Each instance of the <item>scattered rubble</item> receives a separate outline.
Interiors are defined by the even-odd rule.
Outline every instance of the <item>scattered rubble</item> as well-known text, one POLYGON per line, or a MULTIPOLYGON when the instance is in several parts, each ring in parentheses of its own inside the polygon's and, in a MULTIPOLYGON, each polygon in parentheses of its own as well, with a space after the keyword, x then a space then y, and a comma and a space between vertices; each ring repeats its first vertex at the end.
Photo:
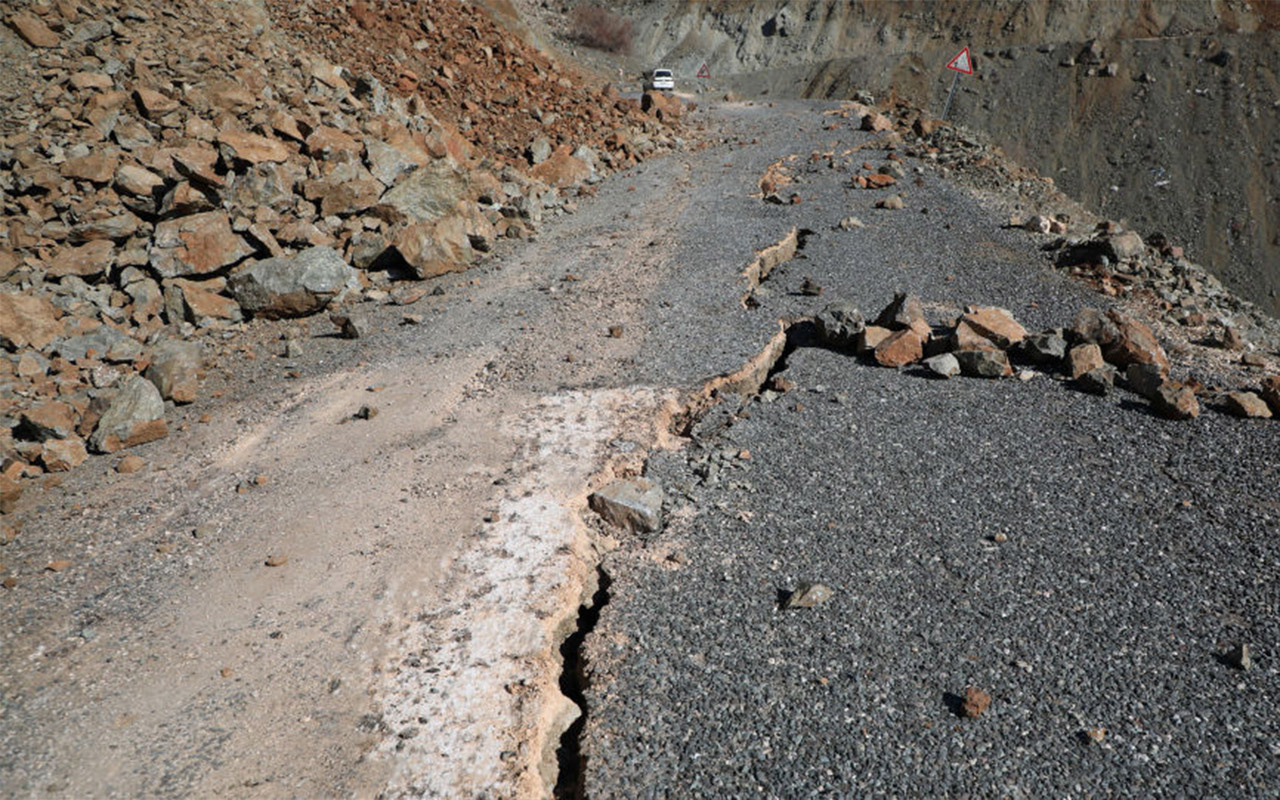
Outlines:
POLYGON ((1123 387, 1148 400, 1154 414, 1179 421, 1197 417, 1201 409, 1201 392, 1217 400, 1228 414, 1243 417, 1267 419, 1280 412, 1280 375, 1267 376, 1257 387, 1236 390, 1210 389, 1193 380, 1177 381, 1170 378, 1170 360, 1151 328, 1134 317, 1116 310, 1085 309, 1078 313, 1069 328, 1028 333, 1007 309, 987 306, 968 306, 962 314, 937 326, 926 318, 920 297, 900 292, 875 316, 875 325, 867 325, 859 308, 846 301, 833 301, 813 318, 821 345, 840 351, 852 351, 881 366, 903 368, 918 364, 929 375, 943 379, 961 375, 994 380, 1015 375, 1014 364, 1031 364, 1039 369, 1021 369, 1018 376, 1025 381, 1042 371, 1057 372, 1084 393, 1110 395, 1119 380, 1123 387))

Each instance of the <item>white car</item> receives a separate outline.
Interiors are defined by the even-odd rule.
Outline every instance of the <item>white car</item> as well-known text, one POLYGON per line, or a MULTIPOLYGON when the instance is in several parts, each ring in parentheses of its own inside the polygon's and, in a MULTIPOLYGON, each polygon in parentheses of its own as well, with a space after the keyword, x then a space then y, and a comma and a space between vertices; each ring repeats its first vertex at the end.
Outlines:
POLYGON ((674 90, 674 80, 672 71, 668 69, 655 69, 652 73, 650 84, 651 88, 655 90, 674 90))

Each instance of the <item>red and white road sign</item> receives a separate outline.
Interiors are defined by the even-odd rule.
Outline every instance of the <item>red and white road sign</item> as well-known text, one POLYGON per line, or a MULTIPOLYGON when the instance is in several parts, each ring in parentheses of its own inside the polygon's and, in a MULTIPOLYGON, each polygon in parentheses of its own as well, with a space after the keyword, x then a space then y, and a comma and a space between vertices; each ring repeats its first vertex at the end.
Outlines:
POLYGON ((972 75, 973 71, 969 48, 967 46, 947 64, 947 68, 963 74, 972 75))
POLYGON ((707 64, 704 62, 699 70, 696 75, 697 78, 708 79, 712 76, 711 75, 707 64))

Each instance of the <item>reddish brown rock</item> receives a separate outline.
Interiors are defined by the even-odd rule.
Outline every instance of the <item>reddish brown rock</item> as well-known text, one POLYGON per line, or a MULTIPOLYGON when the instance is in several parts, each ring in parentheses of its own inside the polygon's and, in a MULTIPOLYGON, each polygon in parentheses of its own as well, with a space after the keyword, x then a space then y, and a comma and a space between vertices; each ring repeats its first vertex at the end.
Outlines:
POLYGON ((1273 414, 1280 417, 1280 375, 1272 375, 1263 380, 1259 394, 1268 405, 1273 414))
POLYGON ((76 416, 71 406, 59 401, 46 401, 24 411, 20 416, 19 433, 23 437, 37 441, 46 441, 50 439, 63 439, 73 436, 76 429, 76 416))
POLYGON ((63 247, 58 250, 46 271, 46 276, 55 278, 71 275, 83 277, 101 274, 107 271, 113 265, 115 246, 110 239, 98 239, 78 247, 70 246, 63 247))
POLYGON ((23 490, 22 485, 15 479, 7 475, 0 474, 0 513, 12 513, 21 497, 23 490))
POLYGON ((177 287, 182 299, 186 318, 196 324, 205 319, 221 319, 231 321, 239 321, 243 318, 240 308, 236 301, 213 290, 206 284, 180 279, 176 279, 171 283, 177 287))
POLYGON ((1083 375, 1095 369, 1102 367, 1105 363, 1100 347, 1096 344, 1089 343, 1075 346, 1067 353, 1067 362, 1068 372, 1072 379, 1078 379, 1083 375))
POLYGON ((1133 318, 1113 310, 1107 313, 1107 318, 1115 327, 1116 333, 1114 337, 1102 342, 1103 354, 1108 361, 1123 368, 1135 363, 1155 363, 1167 374, 1169 361, 1162 347, 1149 327, 1133 318))
POLYGON ((57 47, 60 42, 59 36, 51 29, 37 16, 28 12, 21 12, 10 17, 8 21, 10 25, 26 43, 34 47, 45 48, 57 47))
POLYGON ((877 113, 868 113, 862 117, 860 128, 864 131, 878 132, 892 130, 893 126, 892 122, 887 116, 877 113))
POLYGON ((104 90, 112 89, 113 83, 111 76, 103 72, 81 71, 70 76, 70 82, 76 89, 83 90, 87 89, 104 90))
POLYGON ((856 334, 855 345, 855 351, 860 354, 865 354, 873 351, 894 332, 886 328, 878 325, 868 325, 856 334))
POLYGON ((1228 393, 1225 399, 1224 404, 1227 412, 1235 416, 1245 418, 1272 418, 1272 413, 1268 405, 1259 395, 1252 392, 1237 391, 1228 393))
POLYGON ((923 341, 919 333, 909 328, 892 333, 874 348, 874 358, 881 366, 897 367, 904 366, 918 361, 923 355, 923 341))
POLYGON ((121 459, 117 464, 115 469, 118 474, 133 474, 138 472, 145 468, 147 462, 139 456, 130 454, 121 459))
POLYGON ((158 91, 147 88, 139 88, 134 91, 134 96, 138 104, 139 109, 148 119, 155 120, 179 108, 179 103, 175 100, 158 91))
POLYGON ((874 189, 886 188, 895 185, 897 181, 893 176, 886 174, 874 173, 862 177, 865 182, 865 188, 874 189))
POLYGON ((954 331, 950 338, 949 346, 951 350, 958 351, 981 350, 995 350, 1000 349, 989 339, 983 335, 968 322, 962 318, 958 321, 954 331))
POLYGON ((332 127, 320 126, 306 138, 306 151, 314 158, 325 160, 332 159, 338 152, 347 152, 358 157, 364 148, 362 144, 350 136, 332 127))
POLYGON ((114 178, 119 159, 114 153, 100 152, 66 160, 60 167, 60 174, 66 178, 88 181, 99 184, 110 183, 114 178))
POLYGON ((395 248, 419 280, 447 273, 465 270, 474 257, 467 234, 465 222, 457 216, 450 216, 433 222, 417 223, 406 227, 395 238, 395 248))
POLYGON ((641 99, 641 110, 645 113, 664 121, 678 120, 683 113, 683 105, 678 98, 666 95, 659 92, 645 92, 641 99))
POLYGON ((553 153, 551 157, 529 170, 532 176, 554 187, 561 188, 572 186, 585 182, 591 175, 591 167, 584 161, 573 156, 567 147, 562 147, 553 153))
POLYGON ((225 161, 251 165, 262 163, 281 163, 287 160, 291 154, 289 149, 284 143, 264 136, 232 130, 226 130, 218 135, 218 141, 225 161))
POLYGON ((59 310, 43 297, 12 294, 0 292, 0 343, 9 349, 14 350, 29 346, 42 351, 56 336, 62 335, 65 327, 61 319, 59 310))
POLYGON ((1190 419, 1198 416, 1200 412, 1199 402, 1193 390, 1189 387, 1173 381, 1166 381, 1155 393, 1151 399, 1153 408, 1159 415, 1171 419, 1181 420, 1190 419))
POLYGON ((150 250, 150 265, 165 277, 175 277, 209 274, 237 263, 253 253, 253 249, 239 236, 232 232, 227 215, 220 211, 211 211, 162 222, 156 226, 155 237, 150 250))
POLYGON ((970 718, 977 718, 987 711, 991 703, 992 699, 989 693, 975 687, 966 688, 964 699, 960 709, 963 716, 970 718))
POLYGON ((1024 339, 1027 334, 1025 328, 1016 321, 1010 312, 1003 308, 970 306, 962 320, 972 331, 985 338, 1000 349, 1007 349, 1024 339))
POLYGON ((896 293, 890 304, 883 309, 876 320, 876 325, 893 330, 898 330, 910 327, 916 320, 925 321, 921 300, 915 295, 904 293, 896 293))
POLYGON ((88 457, 84 442, 78 437, 46 441, 43 446, 41 454, 41 462, 45 470, 52 473, 68 471, 83 464, 88 457))

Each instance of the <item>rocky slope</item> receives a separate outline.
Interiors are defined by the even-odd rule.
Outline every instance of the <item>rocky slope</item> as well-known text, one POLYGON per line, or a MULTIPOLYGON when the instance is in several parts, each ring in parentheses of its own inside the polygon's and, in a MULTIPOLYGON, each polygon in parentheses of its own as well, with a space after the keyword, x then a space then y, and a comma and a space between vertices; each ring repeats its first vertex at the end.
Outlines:
MULTIPOLYGON (((440 0, 427 8, 411 2, 119 2, 111 0, 9 3, 0 30, 0 240, 0 375, 0 511, 14 511, 29 480, 75 468, 94 452, 108 454, 167 435, 166 404, 189 404, 198 398, 203 354, 219 349, 223 334, 252 320, 306 316, 356 300, 389 301, 406 294, 391 282, 461 271, 485 257, 500 240, 528 237, 545 216, 564 213, 604 175, 675 144, 680 105, 660 98, 627 99, 530 48, 468 2, 440 0)), ((334 317, 344 336, 359 336, 359 325, 334 317)))
POLYGON ((706 86, 793 96, 848 98, 862 88, 880 97, 891 93, 940 115, 953 74, 942 68, 963 45, 972 47, 977 74, 961 81, 951 117, 986 134, 1018 160, 1057 180, 1068 194, 1102 213, 1126 220, 1144 235, 1160 234, 1185 246, 1189 257, 1210 267, 1232 290, 1275 313, 1280 311, 1280 152, 1280 3, 1200 2, 1033 3, 822 2, 791 0, 784 2, 625 3, 619 10, 635 21, 637 60, 674 67, 688 86, 704 61, 714 77, 706 86))

